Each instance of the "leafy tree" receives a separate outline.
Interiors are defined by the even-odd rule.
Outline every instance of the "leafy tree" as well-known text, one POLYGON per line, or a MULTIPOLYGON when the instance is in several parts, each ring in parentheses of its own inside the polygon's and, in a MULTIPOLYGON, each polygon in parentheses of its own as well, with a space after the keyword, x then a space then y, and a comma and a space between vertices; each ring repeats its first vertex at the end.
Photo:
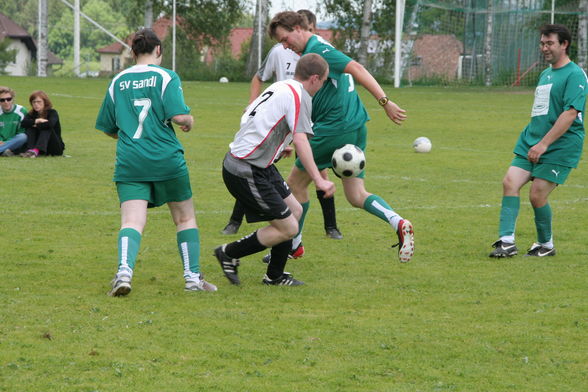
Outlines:
MULTIPOLYGON (((226 44, 227 39, 231 29, 235 24, 242 17, 245 5, 245 2, 238 0, 184 0, 176 5, 177 9, 176 11, 178 16, 181 20, 185 30, 188 35, 197 39, 198 50, 206 46, 216 46, 220 43, 222 45, 226 44)), ((171 14, 171 10, 168 5, 167 13, 171 14)))
MULTIPOLYGON (((82 11, 87 15, 119 38, 124 38, 130 33, 130 29, 126 25, 124 17, 120 14, 112 10, 108 3, 102 0, 90 0, 82 7, 82 11)), ((73 56, 73 11, 69 8, 63 12, 59 21, 50 30, 48 39, 50 50, 59 56, 65 58, 69 58, 73 56)), ((99 56, 95 49, 112 43, 112 38, 96 27, 88 21, 82 18, 80 24, 80 28, 81 54, 83 58, 97 60, 99 56)))
POLYGON ((12 49, 7 49, 11 43, 9 39, 3 39, 0 43, 0 75, 6 74, 5 70, 6 66, 15 61, 16 57, 16 50, 12 49))

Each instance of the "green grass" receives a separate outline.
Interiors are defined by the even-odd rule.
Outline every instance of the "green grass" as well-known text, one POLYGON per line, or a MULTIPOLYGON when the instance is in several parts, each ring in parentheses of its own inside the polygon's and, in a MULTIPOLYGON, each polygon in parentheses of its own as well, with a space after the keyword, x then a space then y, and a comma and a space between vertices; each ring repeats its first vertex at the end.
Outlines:
MULTIPOLYGON (((586 212, 588 175, 584 162, 552 196, 557 257, 546 259, 493 260, 486 257, 496 236, 501 195, 501 179, 511 159, 514 142, 529 118, 532 90, 415 88, 395 90, 387 86, 388 95, 409 111, 409 120, 400 128, 388 121, 374 99, 361 92, 370 114, 366 188, 382 197, 415 225, 416 255, 411 263, 400 265, 391 246, 396 237, 383 222, 347 205, 339 185, 336 198, 339 225, 345 237, 341 242, 325 238, 318 203, 313 197, 305 228, 306 257, 290 262, 287 268, 307 284, 299 288, 266 287, 260 284, 264 269, 259 256, 244 258, 240 272, 242 287, 230 287, 212 255, 214 246, 240 237, 220 235, 233 203, 221 180, 221 160, 236 129, 249 92, 246 84, 184 82, 186 100, 197 120, 194 131, 179 136, 186 149, 202 241, 202 265, 208 280, 219 285, 218 293, 185 293, 172 221, 165 207, 150 211, 131 293, 126 299, 105 296, 116 267, 116 238, 119 222, 118 202, 112 179, 115 142, 92 128, 108 81, 0 77, 0 84, 16 88, 19 103, 26 104, 29 91, 40 88, 48 91, 61 117, 68 158, 0 159, 0 209, 0 391, 504 391, 577 391, 586 390, 588 333, 586 212), (410 145, 417 136, 428 136, 434 144, 430 154, 414 154, 410 145)), ((535 240, 533 218, 525 187, 516 240, 523 250, 535 240)), ((293 161, 283 159, 279 167, 286 174, 293 161)), ((240 234, 250 233, 257 225, 243 225, 240 234)))

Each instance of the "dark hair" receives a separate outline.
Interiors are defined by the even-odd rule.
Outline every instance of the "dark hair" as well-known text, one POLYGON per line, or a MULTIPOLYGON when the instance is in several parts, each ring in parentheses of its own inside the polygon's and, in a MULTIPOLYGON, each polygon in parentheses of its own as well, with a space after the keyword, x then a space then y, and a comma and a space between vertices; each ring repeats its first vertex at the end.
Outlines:
POLYGON ((135 33, 132 42, 132 51, 135 56, 138 56, 142 54, 148 54, 152 53, 157 46, 161 46, 161 42, 153 30, 148 28, 144 28, 135 33))
POLYGON ((309 10, 305 9, 301 9, 296 12, 306 17, 307 24, 309 29, 312 27, 316 30, 316 22, 317 20, 315 14, 309 10))
POLYGON ((565 25, 559 24, 546 24, 540 27, 540 31, 542 36, 547 36, 551 34, 557 34, 560 45, 567 41, 568 45, 566 48, 566 53, 568 55, 572 40, 572 37, 570 32, 565 25))
POLYGON ((322 78, 328 71, 328 62, 319 55, 315 53, 310 53, 302 56, 297 63, 294 76, 297 80, 302 81, 308 80, 312 75, 317 75, 322 78))
POLYGON ((38 114, 39 118, 47 118, 47 114, 50 109, 52 109, 52 104, 48 96, 45 92, 41 90, 37 90, 37 91, 32 92, 29 98, 29 102, 31 105, 31 112, 38 114), (32 104, 33 100, 39 98, 43 100, 44 104, 44 106, 42 112, 37 112, 33 109, 32 104))
POLYGON ((308 26, 307 24, 306 17, 296 12, 292 11, 285 11, 279 13, 274 16, 270 22, 269 27, 269 34, 271 38, 276 39, 276 28, 281 27, 288 31, 293 31, 295 26, 300 26, 303 30, 308 30, 308 26))

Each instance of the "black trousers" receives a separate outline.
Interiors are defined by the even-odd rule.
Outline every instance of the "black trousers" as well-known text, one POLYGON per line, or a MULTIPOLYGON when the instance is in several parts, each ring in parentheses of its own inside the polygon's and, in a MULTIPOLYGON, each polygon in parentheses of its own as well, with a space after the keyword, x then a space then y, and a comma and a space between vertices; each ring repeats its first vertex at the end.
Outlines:
POLYGON ((62 155, 65 147, 61 137, 55 133, 55 131, 51 129, 47 130, 39 130, 35 128, 26 129, 27 141, 27 149, 38 149, 42 153, 46 155, 62 155))

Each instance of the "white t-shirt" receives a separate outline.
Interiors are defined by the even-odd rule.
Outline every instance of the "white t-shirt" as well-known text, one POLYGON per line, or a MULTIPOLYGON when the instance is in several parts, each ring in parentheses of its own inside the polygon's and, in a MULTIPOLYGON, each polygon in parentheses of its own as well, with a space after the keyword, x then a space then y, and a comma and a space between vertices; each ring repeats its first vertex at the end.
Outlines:
POLYGON ((248 106, 241 119, 240 129, 235 136, 234 141, 229 145, 231 154, 236 158, 247 161, 251 165, 263 168, 268 167, 279 158, 284 148, 292 142, 294 132, 301 132, 313 135, 311 118, 312 106, 312 98, 299 82, 295 80, 287 80, 274 83, 270 86, 248 106))
POLYGON ((257 76, 264 82, 270 80, 275 74, 276 82, 293 78, 296 65, 300 57, 297 53, 289 49, 285 49, 281 43, 274 45, 264 60, 261 66, 257 72, 257 76))

